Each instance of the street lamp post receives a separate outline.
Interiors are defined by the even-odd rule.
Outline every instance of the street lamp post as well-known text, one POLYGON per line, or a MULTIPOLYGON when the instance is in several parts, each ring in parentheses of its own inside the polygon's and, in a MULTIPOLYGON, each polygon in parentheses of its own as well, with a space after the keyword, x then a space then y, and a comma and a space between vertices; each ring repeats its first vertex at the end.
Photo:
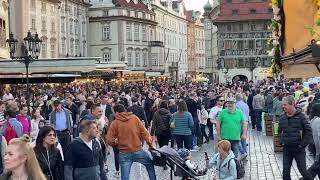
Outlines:
POLYGON ((23 63, 25 65, 26 73, 26 81, 27 89, 26 96, 28 111, 29 116, 30 114, 30 98, 29 69, 29 65, 36 60, 37 60, 40 54, 41 42, 42 42, 39 38, 38 34, 36 32, 33 36, 30 31, 27 33, 27 37, 24 38, 24 43, 22 46, 21 56, 15 56, 16 51, 17 47, 17 41, 12 33, 10 33, 9 37, 10 38, 5 41, 8 43, 10 52, 10 57, 11 59, 19 62, 19 63, 23 63))

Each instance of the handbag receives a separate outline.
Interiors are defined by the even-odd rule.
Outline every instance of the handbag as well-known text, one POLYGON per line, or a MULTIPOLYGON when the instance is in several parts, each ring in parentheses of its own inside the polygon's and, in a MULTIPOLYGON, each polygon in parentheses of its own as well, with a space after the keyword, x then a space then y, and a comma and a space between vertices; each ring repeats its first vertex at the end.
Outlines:
POLYGON ((172 117, 172 119, 170 123, 170 129, 175 129, 176 125, 175 124, 175 117, 176 113, 174 113, 172 117))

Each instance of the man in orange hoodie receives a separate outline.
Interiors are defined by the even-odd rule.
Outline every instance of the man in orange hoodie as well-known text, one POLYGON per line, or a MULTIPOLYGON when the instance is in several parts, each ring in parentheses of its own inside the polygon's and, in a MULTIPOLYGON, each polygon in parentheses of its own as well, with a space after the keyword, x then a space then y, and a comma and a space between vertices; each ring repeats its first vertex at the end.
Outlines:
POLYGON ((117 146, 120 152, 119 157, 120 164, 121 170, 121 180, 129 180, 130 174, 131 165, 135 162, 141 163, 146 167, 150 180, 156 180, 155 170, 154 167, 153 162, 150 157, 142 148, 143 144, 143 139, 148 144, 150 148, 154 148, 152 144, 152 138, 143 124, 138 117, 131 112, 126 112, 125 107, 121 104, 116 104, 113 108, 115 115, 115 120, 112 122, 107 134, 107 144, 111 146, 117 146))

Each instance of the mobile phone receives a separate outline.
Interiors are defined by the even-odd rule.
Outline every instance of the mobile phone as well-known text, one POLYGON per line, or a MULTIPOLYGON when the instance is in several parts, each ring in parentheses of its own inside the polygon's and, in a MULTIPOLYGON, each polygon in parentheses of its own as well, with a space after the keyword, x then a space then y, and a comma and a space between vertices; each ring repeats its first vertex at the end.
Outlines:
POLYGON ((204 152, 205 156, 205 160, 209 160, 209 158, 207 152, 204 152))

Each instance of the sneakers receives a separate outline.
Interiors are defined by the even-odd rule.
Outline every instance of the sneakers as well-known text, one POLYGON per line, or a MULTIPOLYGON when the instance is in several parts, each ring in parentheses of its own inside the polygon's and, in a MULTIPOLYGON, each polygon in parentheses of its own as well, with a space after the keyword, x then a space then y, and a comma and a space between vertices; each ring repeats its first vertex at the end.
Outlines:
POLYGON ((118 171, 116 171, 113 176, 116 178, 119 178, 120 176, 120 172, 118 171))
POLYGON ((248 155, 246 154, 248 153, 244 153, 240 155, 240 159, 243 160, 241 159, 246 159, 248 155))

